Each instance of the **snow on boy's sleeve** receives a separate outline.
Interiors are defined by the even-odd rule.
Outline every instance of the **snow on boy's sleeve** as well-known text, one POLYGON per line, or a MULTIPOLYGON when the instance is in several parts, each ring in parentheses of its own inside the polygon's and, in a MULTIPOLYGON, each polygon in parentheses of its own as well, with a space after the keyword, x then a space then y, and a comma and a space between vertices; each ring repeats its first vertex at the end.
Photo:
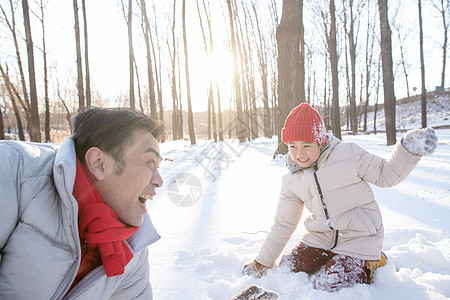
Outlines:
MULTIPOLYGON (((0 231, 0 249, 3 249, 11 234, 14 230, 18 221, 18 193, 20 184, 17 179, 20 171, 19 167, 21 162, 19 153, 5 142, 0 142, 0 191, 1 189, 0 198, 0 218, 1 222, 0 231)), ((2 259, 0 255, 0 264, 2 259)))
POLYGON ((260 252, 256 260, 257 261, 265 266, 272 267, 274 263, 286 245, 297 226, 301 217, 303 209, 303 202, 291 191, 287 185, 283 182, 281 186, 281 191, 274 223, 261 248, 260 252))
POLYGON ((357 166, 359 175, 363 180, 381 187, 391 187, 403 181, 411 172, 415 167, 421 158, 421 156, 417 156, 410 153, 403 147, 400 140, 399 140, 395 146, 389 158, 385 159, 372 154, 355 145, 353 147, 354 154, 357 162, 357 166))

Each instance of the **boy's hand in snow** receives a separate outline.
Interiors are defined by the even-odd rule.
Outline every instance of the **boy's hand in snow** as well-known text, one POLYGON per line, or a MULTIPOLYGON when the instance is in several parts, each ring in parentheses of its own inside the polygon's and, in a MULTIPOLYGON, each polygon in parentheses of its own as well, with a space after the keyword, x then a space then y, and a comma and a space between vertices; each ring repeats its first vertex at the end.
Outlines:
POLYGON ((266 266, 261 264, 255 260, 252 260, 244 265, 242 269, 242 273, 245 275, 254 276, 257 278, 261 278, 267 271, 270 268, 266 266))
POLYGON ((437 137, 433 128, 425 128, 423 129, 419 129, 409 130, 404 136, 401 141, 402 144, 405 149, 412 154, 421 156, 428 155, 433 153, 437 146, 437 137))

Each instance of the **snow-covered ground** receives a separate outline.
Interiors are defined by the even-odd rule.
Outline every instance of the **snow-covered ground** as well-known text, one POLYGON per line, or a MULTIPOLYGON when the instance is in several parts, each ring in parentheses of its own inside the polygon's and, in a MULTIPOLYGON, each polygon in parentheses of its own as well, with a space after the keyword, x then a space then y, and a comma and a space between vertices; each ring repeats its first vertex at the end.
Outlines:
MULTIPOLYGON (((303 273, 287 273, 275 267, 260 279, 241 275, 241 266, 256 256, 273 221, 277 204, 281 178, 286 172, 282 155, 274 160, 272 156, 277 146, 277 138, 262 138, 240 144, 235 140, 213 143, 209 141, 199 140, 197 145, 191 146, 188 141, 167 142, 160 145, 164 159, 159 170, 166 181, 154 201, 149 204, 149 212, 163 239, 150 246, 151 279, 155 300, 182 299, 228 299, 252 283, 277 291, 283 299, 450 299, 450 129, 441 129, 436 131, 440 142, 434 155, 423 158, 408 178, 396 187, 385 189, 373 187, 376 198, 382 211, 385 228, 384 251, 389 257, 388 265, 378 270, 373 285, 357 285, 333 294, 313 289, 312 278, 303 273)), ((386 146, 386 137, 383 132, 376 135, 343 135, 344 142, 355 142, 374 154, 387 158, 394 146, 386 146)), ((428 126, 450 125, 450 97, 441 97, 428 102, 428 126)), ((399 129, 421 128, 420 101, 397 106, 397 124, 399 129)), ((286 248, 294 246, 304 230, 302 219, 286 248)), ((377 117, 377 130, 384 130, 384 110, 379 110, 377 117)), ((373 130, 373 112, 369 117, 369 130, 373 130)))
MULTIPOLYGON (((444 95, 437 95, 432 98, 427 98, 427 126, 450 126, 450 97, 449 93, 444 95)), ((420 94, 418 95, 414 101, 396 106, 396 124, 397 130, 407 130, 415 128, 420 128, 422 123, 420 94)), ((376 130, 384 130, 385 128, 384 108, 377 111, 376 126, 376 130)), ((374 132, 374 113, 368 113, 367 122, 367 131, 374 132)), ((361 121, 361 128, 363 125, 363 121, 361 121)))
MULTIPOLYGON (((286 171, 283 158, 271 159, 277 146, 276 139, 260 138, 254 141, 238 144, 236 140, 227 140, 223 142, 199 141, 197 145, 192 146, 186 141, 167 142, 160 145, 164 159, 159 170, 166 182, 148 208, 152 219, 162 237, 160 241, 150 246, 150 265, 154 299, 159 300, 182 299, 228 299, 249 285, 254 284, 277 291, 283 299, 450 299, 450 129, 436 130, 440 142, 434 155, 423 158, 408 178, 396 187, 385 189, 374 187, 374 193, 382 211, 385 228, 384 250, 389 258, 388 265, 378 270, 373 285, 357 285, 332 294, 314 289, 311 278, 304 273, 287 273, 275 268, 259 279, 241 275, 241 268, 243 264, 256 256, 264 239, 272 224, 277 204, 281 178, 286 171), (182 198, 192 192, 192 197, 182 198), (177 192, 176 180, 180 186, 177 192)), ((384 133, 375 135, 342 136, 345 142, 355 142, 369 151, 382 157, 388 157, 394 146, 386 146, 386 137, 384 133)), ((301 222, 286 248, 292 247, 298 240, 304 228, 301 222)))

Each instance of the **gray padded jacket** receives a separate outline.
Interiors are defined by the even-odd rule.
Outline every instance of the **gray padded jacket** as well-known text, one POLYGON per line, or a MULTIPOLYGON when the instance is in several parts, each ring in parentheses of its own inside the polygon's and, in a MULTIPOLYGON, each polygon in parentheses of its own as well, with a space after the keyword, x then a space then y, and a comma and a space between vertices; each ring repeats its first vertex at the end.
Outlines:
POLYGON ((79 268, 81 253, 77 220, 78 205, 72 194, 76 171, 75 147, 72 138, 67 138, 59 148, 55 145, 8 141, 0 141, 0 299, 152 299, 152 291, 149 279, 148 246, 160 238, 146 213, 144 223, 127 241, 134 256, 125 268, 124 274, 108 278, 102 266, 97 267, 87 275, 67 294, 79 268))

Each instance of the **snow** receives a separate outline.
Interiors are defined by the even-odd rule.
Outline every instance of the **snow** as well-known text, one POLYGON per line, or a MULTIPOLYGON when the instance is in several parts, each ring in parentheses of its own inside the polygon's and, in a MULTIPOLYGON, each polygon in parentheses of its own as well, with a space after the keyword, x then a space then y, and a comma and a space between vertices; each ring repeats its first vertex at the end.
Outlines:
MULTIPOLYGON (((450 94, 447 94, 441 95, 437 95, 432 98, 433 99, 427 98, 427 122, 428 126, 450 126, 450 94)), ((407 130, 421 127, 421 104, 420 95, 418 95, 414 101, 396 106, 396 125, 398 130, 406 131, 407 130)), ((376 126, 376 130, 384 130, 385 128, 384 107, 377 111, 376 126)), ((373 132, 374 130, 374 113, 368 113, 367 121, 367 130, 373 132)), ((363 121, 361 121, 361 128, 362 130, 363 121)))
MULTIPOLYGON (((437 129, 436 133, 439 139, 437 149, 433 155, 424 157, 406 180, 395 187, 384 189, 373 186, 376 199, 382 212, 385 230, 383 251, 387 254, 389 260, 386 266, 377 270, 373 285, 360 284, 332 293, 313 289, 314 277, 303 273, 290 273, 280 268, 270 269, 266 275, 259 279, 242 275, 241 270, 243 264, 256 257, 275 216, 282 174, 287 172, 283 157, 271 158, 277 146, 277 138, 261 138, 240 144, 235 140, 214 143, 204 140, 197 141, 197 145, 191 146, 188 141, 171 141, 160 144, 160 148, 164 159, 160 167, 160 172, 165 181, 157 196, 148 206, 149 214, 163 239, 149 247, 150 253, 149 260, 154 299, 229 299, 243 289, 253 284, 275 291, 280 294, 280 299, 450 299, 450 129, 437 129), (176 198, 170 195, 174 192, 175 176, 185 173, 181 177, 187 178, 191 175, 199 179, 191 182, 191 197, 197 199, 187 206, 176 206, 176 198)), ((386 146, 386 137, 383 132, 376 135, 343 135, 344 142, 355 142, 370 152, 387 158, 394 146, 386 146)), ((304 230, 302 224, 306 211, 285 250, 295 245, 304 230)), ((190 193, 178 180, 180 194, 190 193)), ((434 121, 430 117, 430 126, 434 121)))

